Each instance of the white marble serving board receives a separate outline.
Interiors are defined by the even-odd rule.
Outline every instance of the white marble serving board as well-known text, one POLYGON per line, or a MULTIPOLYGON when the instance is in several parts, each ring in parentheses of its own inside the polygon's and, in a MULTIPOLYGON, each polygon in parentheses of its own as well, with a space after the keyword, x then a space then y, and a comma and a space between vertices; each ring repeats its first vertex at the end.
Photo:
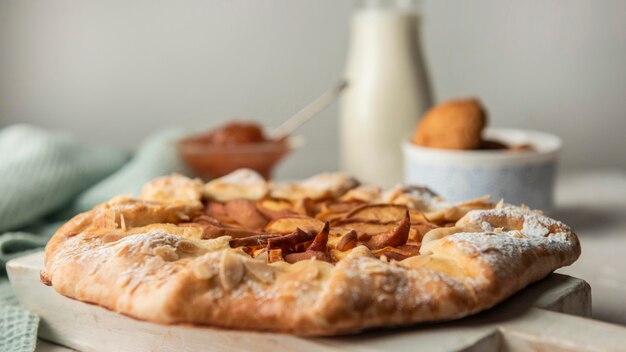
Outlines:
POLYGON ((591 289, 585 281, 556 273, 529 287, 493 309, 471 317, 451 322, 432 324, 421 324, 404 328, 374 330, 357 335, 331 338, 302 338, 290 335, 216 329, 207 327, 165 326, 132 319, 97 306, 87 304, 61 296, 51 288, 40 283, 39 274, 43 258, 42 252, 12 260, 7 267, 12 285, 22 305, 41 317, 39 338, 81 351, 306 351, 318 352, 351 350, 349 351, 504 351, 541 350, 578 351, 626 351, 626 328, 589 319, 591 312, 591 289))

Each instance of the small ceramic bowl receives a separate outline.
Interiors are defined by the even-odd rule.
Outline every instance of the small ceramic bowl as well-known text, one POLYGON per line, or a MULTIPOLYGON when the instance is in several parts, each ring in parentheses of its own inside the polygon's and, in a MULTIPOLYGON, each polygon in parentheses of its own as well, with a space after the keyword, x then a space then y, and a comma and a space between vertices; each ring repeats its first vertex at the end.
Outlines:
POLYGON ((223 176, 241 168, 249 168, 257 172, 266 179, 271 179, 274 170, 279 163, 288 155, 303 144, 303 137, 295 136, 280 142, 276 141, 223 146, 219 145, 209 145, 192 137, 182 139, 178 143, 179 154, 185 162, 196 174, 204 179, 209 180, 223 176))
POLYGON ((553 208, 553 197, 559 152, 561 148, 561 141, 557 136, 542 132, 518 129, 490 128, 485 131, 486 139, 499 141, 509 145, 529 144, 533 150, 525 151, 477 150, 468 151, 439 149, 422 147, 406 142, 403 147, 405 168, 405 183, 425 185, 451 202, 468 200, 490 194, 495 201, 502 199, 509 203, 518 204, 525 204, 533 208, 549 211, 553 208))

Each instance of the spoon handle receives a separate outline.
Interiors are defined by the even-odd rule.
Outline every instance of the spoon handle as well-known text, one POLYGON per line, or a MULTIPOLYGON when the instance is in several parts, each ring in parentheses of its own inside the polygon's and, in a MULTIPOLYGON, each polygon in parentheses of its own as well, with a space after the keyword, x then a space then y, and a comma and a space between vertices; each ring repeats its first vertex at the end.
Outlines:
POLYGON ((329 89, 313 101, 289 118, 271 132, 273 139, 279 140, 287 137, 294 131, 305 123, 311 118, 317 114, 334 101, 347 86, 347 82, 344 80, 329 89))

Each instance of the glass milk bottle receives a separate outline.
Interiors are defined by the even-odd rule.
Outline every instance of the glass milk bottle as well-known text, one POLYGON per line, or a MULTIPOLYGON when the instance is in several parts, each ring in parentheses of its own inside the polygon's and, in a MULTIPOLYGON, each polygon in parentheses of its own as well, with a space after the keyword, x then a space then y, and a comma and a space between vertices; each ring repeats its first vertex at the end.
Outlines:
POLYGON ((401 182, 403 173, 402 164, 401 145, 410 136, 422 114, 432 104, 428 80, 420 47, 419 26, 420 19, 414 1, 361 1, 352 16, 351 29, 351 41, 347 63, 346 76, 348 86, 342 97, 340 111, 340 129, 341 169, 354 175, 364 182, 385 186, 389 186, 401 182))

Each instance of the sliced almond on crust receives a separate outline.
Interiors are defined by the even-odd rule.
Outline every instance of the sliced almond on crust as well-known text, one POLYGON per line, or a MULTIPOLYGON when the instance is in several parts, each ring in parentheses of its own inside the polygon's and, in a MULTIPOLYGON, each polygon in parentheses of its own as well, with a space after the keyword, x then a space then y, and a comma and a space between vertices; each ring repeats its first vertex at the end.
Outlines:
POLYGON ((306 263, 310 265, 303 266, 303 267, 299 272, 300 278, 306 281, 310 281, 314 280, 318 278, 320 274, 320 270, 319 269, 316 265, 312 265, 311 263, 306 263))
POLYGON ((265 283, 269 283, 273 282, 274 278, 274 268, 268 265, 264 262, 260 260, 245 260, 244 264, 247 271, 251 276, 261 282, 265 283))
POLYGON ((368 257, 373 258, 372 252, 367 247, 363 245, 360 245, 351 250, 347 257, 347 259, 354 259, 362 257, 368 257))
POLYGON ((244 271, 243 259, 241 255, 236 254, 231 251, 225 251, 221 258, 219 274, 221 284, 225 290, 229 291, 237 287, 243 279, 244 271))
POLYGON ((197 252, 198 248, 193 242, 186 240, 182 240, 177 243, 177 249, 184 253, 191 254, 193 254, 197 252))

